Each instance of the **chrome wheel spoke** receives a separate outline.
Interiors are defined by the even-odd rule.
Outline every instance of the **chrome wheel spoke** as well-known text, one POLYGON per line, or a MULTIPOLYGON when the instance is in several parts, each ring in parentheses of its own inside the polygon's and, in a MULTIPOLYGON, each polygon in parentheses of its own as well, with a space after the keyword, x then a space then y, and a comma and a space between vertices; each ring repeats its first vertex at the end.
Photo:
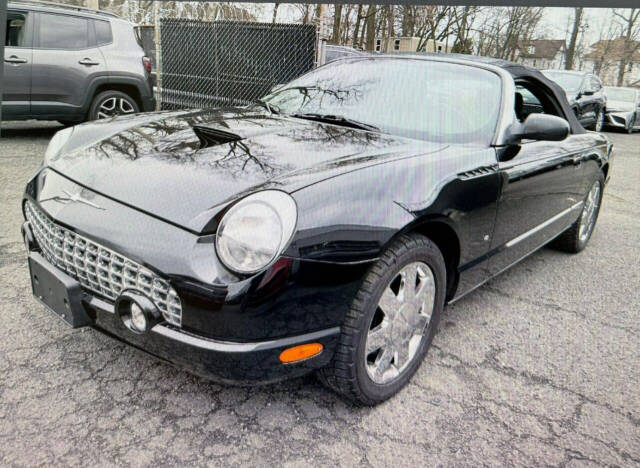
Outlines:
POLYGON ((386 348, 378 355, 373 365, 374 367, 374 373, 377 379, 382 380, 385 374, 389 369, 394 356, 393 350, 386 348))
POLYGON ((402 278, 401 289, 401 296, 404 301, 410 300, 416 297, 416 283, 418 274, 416 266, 411 265, 402 270, 401 274, 402 278))
POLYGON ((430 315, 426 316, 427 315, 419 315, 415 318, 414 329, 415 327, 416 334, 422 334, 426 328, 430 320, 430 315))
POLYGON ((389 319, 393 319, 403 303, 400 300, 392 290, 389 286, 383 291, 382 297, 379 302, 378 306, 389 319))
POLYGON ((374 329, 370 330, 367 339, 366 350, 366 354, 368 355, 382 348, 389 343, 388 331, 388 327, 382 324, 374 329))
POLYGON ((409 345, 408 340, 406 343, 402 343, 398 348, 394 357, 396 367, 399 369, 403 368, 408 362, 410 358, 409 349, 409 345))

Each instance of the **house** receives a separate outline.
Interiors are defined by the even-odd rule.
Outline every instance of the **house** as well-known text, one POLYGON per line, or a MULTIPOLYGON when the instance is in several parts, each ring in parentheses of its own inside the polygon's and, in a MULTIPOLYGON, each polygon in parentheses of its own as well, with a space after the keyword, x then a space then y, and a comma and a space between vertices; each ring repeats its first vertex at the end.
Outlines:
MULTIPOLYGON (((392 37, 388 38, 375 38, 375 52, 386 52, 390 53, 397 52, 416 52, 421 43, 421 38, 417 37, 392 37)), ((422 46, 420 52, 450 52, 451 48, 447 46, 444 42, 428 39, 422 46)))
POLYGON ((519 45, 517 53, 517 60, 525 65, 540 69, 564 69, 565 60, 566 44, 564 40, 551 40, 542 39, 538 40, 531 40, 519 45))
POLYGON ((625 71, 622 86, 640 86, 640 41, 632 40, 628 41, 623 36, 613 40, 601 40, 592 45, 589 52, 585 57, 585 69, 593 72, 600 77, 604 84, 608 86, 617 86, 619 69, 621 58, 625 61, 625 71))

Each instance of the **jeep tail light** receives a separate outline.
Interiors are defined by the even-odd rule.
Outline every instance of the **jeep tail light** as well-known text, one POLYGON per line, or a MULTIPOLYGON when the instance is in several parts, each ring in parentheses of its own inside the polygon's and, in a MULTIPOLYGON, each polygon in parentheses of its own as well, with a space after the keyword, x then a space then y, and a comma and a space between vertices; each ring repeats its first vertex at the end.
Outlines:
POLYGON ((142 58, 142 62, 145 69, 149 75, 152 71, 151 60, 147 57, 146 56, 142 58))

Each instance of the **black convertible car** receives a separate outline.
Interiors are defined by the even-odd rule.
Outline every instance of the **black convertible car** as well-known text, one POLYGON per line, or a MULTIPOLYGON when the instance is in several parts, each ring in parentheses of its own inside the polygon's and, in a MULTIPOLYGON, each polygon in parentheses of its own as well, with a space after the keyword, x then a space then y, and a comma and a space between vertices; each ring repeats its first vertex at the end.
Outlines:
POLYGON ((202 111, 160 112, 87 123, 58 132, 49 145, 42 168, 27 184, 23 202, 25 239, 34 295, 73 327, 90 326, 192 372, 226 382, 245 383, 268 382, 317 370, 324 383, 352 400, 373 405, 389 397, 405 385, 426 355, 445 304, 455 301, 548 242, 568 252, 582 251, 592 234, 611 165, 611 144, 603 135, 583 130, 568 105, 563 90, 536 71, 501 60, 442 56, 360 57, 337 61, 310 72, 251 105, 202 111))

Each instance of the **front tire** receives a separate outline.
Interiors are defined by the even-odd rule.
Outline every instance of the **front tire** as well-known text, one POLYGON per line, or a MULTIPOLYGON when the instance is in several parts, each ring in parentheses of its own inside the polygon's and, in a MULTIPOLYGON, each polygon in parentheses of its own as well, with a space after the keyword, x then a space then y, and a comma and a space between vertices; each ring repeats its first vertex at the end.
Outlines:
POLYGON ((634 129, 635 123, 635 117, 630 123, 628 127, 628 128, 625 129, 628 134, 632 134, 634 129))
POLYGON ((596 122, 594 123, 593 130, 597 132, 601 132, 603 128, 604 124, 605 113, 603 108, 600 108, 596 116, 596 122))
POLYGON ((128 115, 138 113, 140 110, 139 106, 131 96, 119 91, 110 90, 99 93, 92 102, 88 115, 88 120, 95 120, 109 118, 122 115, 128 115))
POLYGON ((573 225, 552 242, 552 247, 565 252, 573 253, 577 253, 583 250, 586 246, 595 228, 602 200, 604 184, 604 177, 602 174, 594 181, 583 203, 581 214, 573 225))
POLYGON ((424 235, 401 235, 385 252, 368 272, 343 324, 339 343, 331 363, 318 372, 319 379, 327 386, 353 402, 364 405, 375 405, 389 398, 405 386, 419 367, 435 334, 444 304, 446 288, 446 273, 444 259, 438 247, 424 235))

